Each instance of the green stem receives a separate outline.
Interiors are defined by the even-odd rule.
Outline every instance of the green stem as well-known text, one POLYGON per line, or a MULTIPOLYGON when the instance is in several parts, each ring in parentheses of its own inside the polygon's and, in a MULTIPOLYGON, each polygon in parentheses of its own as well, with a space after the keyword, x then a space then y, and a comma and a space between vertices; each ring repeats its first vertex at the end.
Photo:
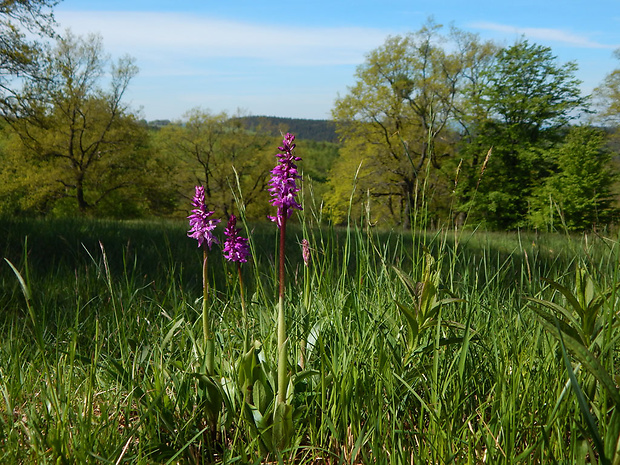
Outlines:
POLYGON ((240 262, 237 262, 237 266, 239 282, 240 287, 241 301, 242 310, 244 325, 244 352, 249 351, 250 346, 249 325, 248 316, 245 302, 244 293, 243 281, 242 276, 241 266, 240 262))
POLYGON ((306 360, 306 355, 307 339, 309 335, 309 318, 310 296, 310 278, 309 265, 304 265, 304 301, 302 318, 303 326, 303 336, 300 342, 300 366, 302 370, 305 368, 306 360))
POLYGON ((287 375, 287 365, 286 342, 286 332, 284 312, 284 306, 283 297, 279 296, 278 315, 278 390, 277 397, 278 403, 282 403, 286 401, 287 375))
POLYGON ((285 280, 285 241, 287 213, 285 209, 282 215, 282 223, 280 229, 279 272, 279 294, 277 327, 278 345, 278 388, 277 399, 278 403, 286 402, 287 376, 286 332, 286 326, 284 308, 285 280))
POLYGON ((203 313, 202 317, 203 321, 203 332, 205 352, 205 357, 206 371, 209 376, 213 375, 214 369, 214 343, 210 325, 210 321, 208 311, 208 296, 209 290, 207 268, 207 260, 208 256, 205 248, 203 254, 203 313))

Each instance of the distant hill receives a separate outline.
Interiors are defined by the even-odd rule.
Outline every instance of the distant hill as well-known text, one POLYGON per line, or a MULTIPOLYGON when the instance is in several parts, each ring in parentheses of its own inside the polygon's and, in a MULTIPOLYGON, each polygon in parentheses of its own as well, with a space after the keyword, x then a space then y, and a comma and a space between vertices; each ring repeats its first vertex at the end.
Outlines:
POLYGON ((334 121, 328 120, 319 120, 288 118, 265 116, 247 116, 239 118, 247 129, 264 132, 274 135, 278 135, 283 132, 288 132, 292 133, 299 139, 318 141, 323 141, 336 143, 338 140, 334 121))
MULTIPOLYGON (((338 141, 335 122, 330 120, 319 120, 265 116, 244 116, 232 118, 242 122, 243 127, 251 131, 256 131, 266 133, 274 136, 278 136, 282 133, 289 132, 294 134, 298 139, 309 140, 320 142, 326 142, 337 143, 338 141)), ((151 129, 157 130, 169 124, 178 124, 166 119, 160 120, 147 121, 143 120, 142 123, 151 129)))

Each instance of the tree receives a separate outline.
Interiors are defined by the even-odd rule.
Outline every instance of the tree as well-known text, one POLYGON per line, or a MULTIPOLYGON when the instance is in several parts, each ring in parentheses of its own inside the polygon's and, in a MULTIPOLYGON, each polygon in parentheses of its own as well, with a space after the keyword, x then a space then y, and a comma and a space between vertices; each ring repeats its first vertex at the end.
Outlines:
MULTIPOLYGON (((594 90, 594 94, 599 111, 598 117, 605 122, 617 125, 620 124, 620 69, 615 69, 607 75, 602 83, 594 90)), ((615 57, 620 60, 620 48, 614 52, 615 57)))
POLYGON ((26 32, 31 36, 48 37, 54 37, 53 27, 54 22, 51 9, 59 2, 55 0, 6 0, 0 2, 0 103, 4 106, 9 103, 8 99, 15 92, 14 83, 14 78, 22 78, 33 79, 37 76, 40 69, 39 59, 42 52, 42 46, 34 40, 27 37, 26 32))
POLYGON ((529 200, 535 186, 539 185, 552 171, 553 163, 547 156, 548 150, 561 140, 562 132, 579 110, 585 109, 587 100, 580 95, 579 82, 575 77, 577 66, 572 62, 559 64, 549 48, 523 40, 499 52, 480 102, 487 109, 478 123, 475 150, 485 153, 492 147, 492 153, 485 173, 481 180, 473 209, 488 225, 498 228, 513 228, 525 225, 529 207, 529 200))
POLYGON ((488 41, 482 42, 474 35, 468 33, 460 32, 456 37, 460 52, 464 62, 463 78, 455 113, 455 121, 454 128, 458 133, 456 155, 443 167, 448 177, 452 176, 456 183, 452 191, 452 219, 457 227, 463 225, 467 219, 467 215, 471 208, 480 179, 490 155, 489 146, 482 136, 484 129, 484 122, 490 119, 490 110, 484 99, 500 49, 498 45, 488 41))
POLYGON ((338 99, 332 112, 343 144, 341 157, 332 174, 334 189, 329 202, 337 217, 351 192, 352 185, 344 186, 343 179, 353 179, 352 167, 361 166, 357 181, 359 191, 380 202, 378 213, 390 216, 408 228, 415 201, 424 195, 423 186, 432 191, 441 180, 437 174, 442 160, 452 153, 451 125, 455 117, 467 64, 459 47, 472 44, 465 39, 473 39, 453 30, 451 39, 457 50, 447 53, 440 43, 449 39, 439 34, 441 27, 431 21, 416 33, 388 38, 384 45, 369 53, 365 63, 358 68, 356 74, 357 81, 346 96, 338 99))
POLYGON ((4 114, 5 120, 21 143, 21 149, 12 155, 21 157, 16 164, 22 168, 22 176, 15 176, 9 184, 19 190, 19 182, 28 183, 30 204, 26 207, 46 212, 62 203, 64 209, 76 209, 82 213, 94 211, 105 203, 106 199, 120 190, 135 188, 145 169, 146 129, 140 125, 122 102, 126 89, 138 70, 130 57, 123 57, 111 66, 109 76, 105 76, 108 60, 103 51, 101 37, 94 35, 79 39, 68 30, 66 35, 58 40, 56 47, 46 54, 44 79, 26 81, 21 91, 12 98, 10 110, 4 114), (105 91, 99 84, 105 78, 110 86, 105 91), (31 176, 37 176, 37 184, 28 182, 31 176))
POLYGON ((572 231, 589 229, 601 224, 608 224, 613 216, 611 189, 614 177, 610 169, 610 154, 605 149, 605 135, 601 130, 584 126, 571 128, 564 143, 550 152, 557 168, 554 173, 547 178, 542 188, 537 191, 532 201, 530 220, 535 227, 557 226, 561 221, 566 228, 572 231))
POLYGON ((196 185, 203 185, 205 189, 205 197, 210 207, 220 210, 227 216, 234 212, 238 178, 243 197, 243 201, 249 216, 266 216, 265 188, 268 182, 268 175, 275 160, 273 156, 274 138, 256 132, 244 130, 243 122, 238 116, 230 118, 226 113, 213 114, 206 110, 195 108, 185 114, 183 120, 166 126, 159 131, 158 138, 160 150, 167 153, 174 159, 176 187, 179 196, 186 197, 190 195, 196 185))

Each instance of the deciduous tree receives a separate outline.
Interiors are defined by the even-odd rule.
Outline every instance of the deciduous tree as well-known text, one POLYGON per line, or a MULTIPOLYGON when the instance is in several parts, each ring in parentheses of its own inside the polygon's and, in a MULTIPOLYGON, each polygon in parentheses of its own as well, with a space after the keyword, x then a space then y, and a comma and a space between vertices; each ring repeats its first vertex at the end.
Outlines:
POLYGON ((547 156, 548 150, 561 140, 562 132, 586 105, 587 99, 581 96, 580 81, 574 76, 578 66, 572 62, 560 64, 550 48, 522 41, 500 51, 482 95, 481 103, 486 109, 484 116, 478 123, 476 147, 482 155, 492 148, 492 153, 485 173, 482 179, 473 210, 491 226, 498 228, 512 228, 526 225, 529 208, 529 200, 534 188, 542 183, 551 172, 553 163, 547 156))
POLYGON ((267 184, 273 154, 269 150, 274 144, 274 139, 257 132, 244 130, 242 121, 236 117, 230 117, 225 113, 214 114, 206 110, 195 108, 186 113, 181 121, 162 128, 157 136, 160 149, 174 159, 176 188, 180 196, 188 195, 195 185, 203 185, 205 189, 205 198, 210 208, 217 209, 227 216, 235 212, 235 196, 238 178, 244 203, 249 215, 266 217, 267 211, 264 192, 267 184))
MULTIPOLYGON (((594 91, 595 100, 599 111, 598 118, 607 124, 620 125, 620 69, 615 69, 608 74, 600 85, 594 91)), ((620 61, 620 48, 614 52, 615 57, 620 61)))
POLYGON ((40 58, 42 53, 42 46, 32 37, 47 38, 54 36, 53 26, 54 22, 52 9, 58 2, 54 0, 5 0, 0 2, 0 108, 10 104, 10 98, 16 90, 16 78, 27 79, 38 79, 41 68, 40 58))
POLYGON ((378 201, 379 213, 390 216, 408 228, 414 203, 423 196, 423 185, 429 190, 435 189, 437 184, 445 181, 437 174, 442 160, 452 153, 451 126, 458 112, 462 88, 467 77, 466 70, 472 57, 463 53, 462 47, 474 47, 477 39, 454 31, 449 37, 440 35, 441 27, 431 21, 417 32, 403 36, 390 37, 382 46, 368 54, 366 61, 356 72, 357 82, 349 90, 347 95, 337 99, 333 113, 343 145, 341 157, 332 174, 333 193, 329 202, 337 217, 351 192, 352 184, 343 185, 344 180, 353 178, 352 166, 362 166, 357 180, 359 192, 368 195, 378 201), (451 39, 452 52, 441 42, 451 39))
POLYGON ((542 187, 536 191, 532 204, 530 220, 533 225, 540 228, 564 226, 571 231, 591 229, 599 225, 604 225, 610 222, 614 214, 611 191, 614 176, 610 168, 610 154, 605 147, 605 134, 599 129, 580 125, 571 129, 563 143, 549 152, 556 166, 553 174, 548 177, 542 187))
POLYGON ((100 36, 92 35, 85 38, 77 37, 68 31, 45 58, 45 79, 26 81, 21 91, 12 98, 11 111, 5 114, 5 120, 23 144, 12 156, 22 158, 18 165, 26 172, 13 178, 10 184, 28 182, 29 178, 36 175, 38 181, 28 186, 31 200, 37 199, 37 205, 28 206, 45 211, 61 202, 68 211, 74 208, 83 213, 97 210, 108 197, 120 190, 134 188, 138 180, 144 178, 145 164, 146 131, 135 119, 123 102, 125 91, 138 70, 131 58, 125 57, 112 64, 107 74, 108 59, 104 53, 100 36), (105 79, 107 88, 101 85, 105 79))

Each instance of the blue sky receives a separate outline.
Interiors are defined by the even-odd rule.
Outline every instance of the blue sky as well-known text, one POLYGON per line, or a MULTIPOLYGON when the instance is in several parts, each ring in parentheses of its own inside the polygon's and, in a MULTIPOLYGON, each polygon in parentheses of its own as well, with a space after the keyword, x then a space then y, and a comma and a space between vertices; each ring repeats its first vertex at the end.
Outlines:
POLYGON ((198 107, 215 112, 225 111, 231 114, 239 110, 245 114, 318 119, 329 118, 335 99, 355 83, 355 68, 364 62, 366 53, 382 45, 388 36, 417 31, 431 15, 436 23, 454 26, 508 46, 524 35, 531 42, 551 47, 560 62, 575 61, 579 67, 578 78, 583 81, 583 93, 588 93, 619 65, 612 52, 620 47, 620 0, 540 0, 534 1, 474 0, 470 1, 368 0, 243 1, 229 0, 63 0, 54 10, 60 30, 68 28, 80 36, 95 32, 102 36, 105 49, 113 58, 128 54, 134 57, 141 73, 132 81, 126 101, 146 119, 179 119, 190 109, 198 107))

